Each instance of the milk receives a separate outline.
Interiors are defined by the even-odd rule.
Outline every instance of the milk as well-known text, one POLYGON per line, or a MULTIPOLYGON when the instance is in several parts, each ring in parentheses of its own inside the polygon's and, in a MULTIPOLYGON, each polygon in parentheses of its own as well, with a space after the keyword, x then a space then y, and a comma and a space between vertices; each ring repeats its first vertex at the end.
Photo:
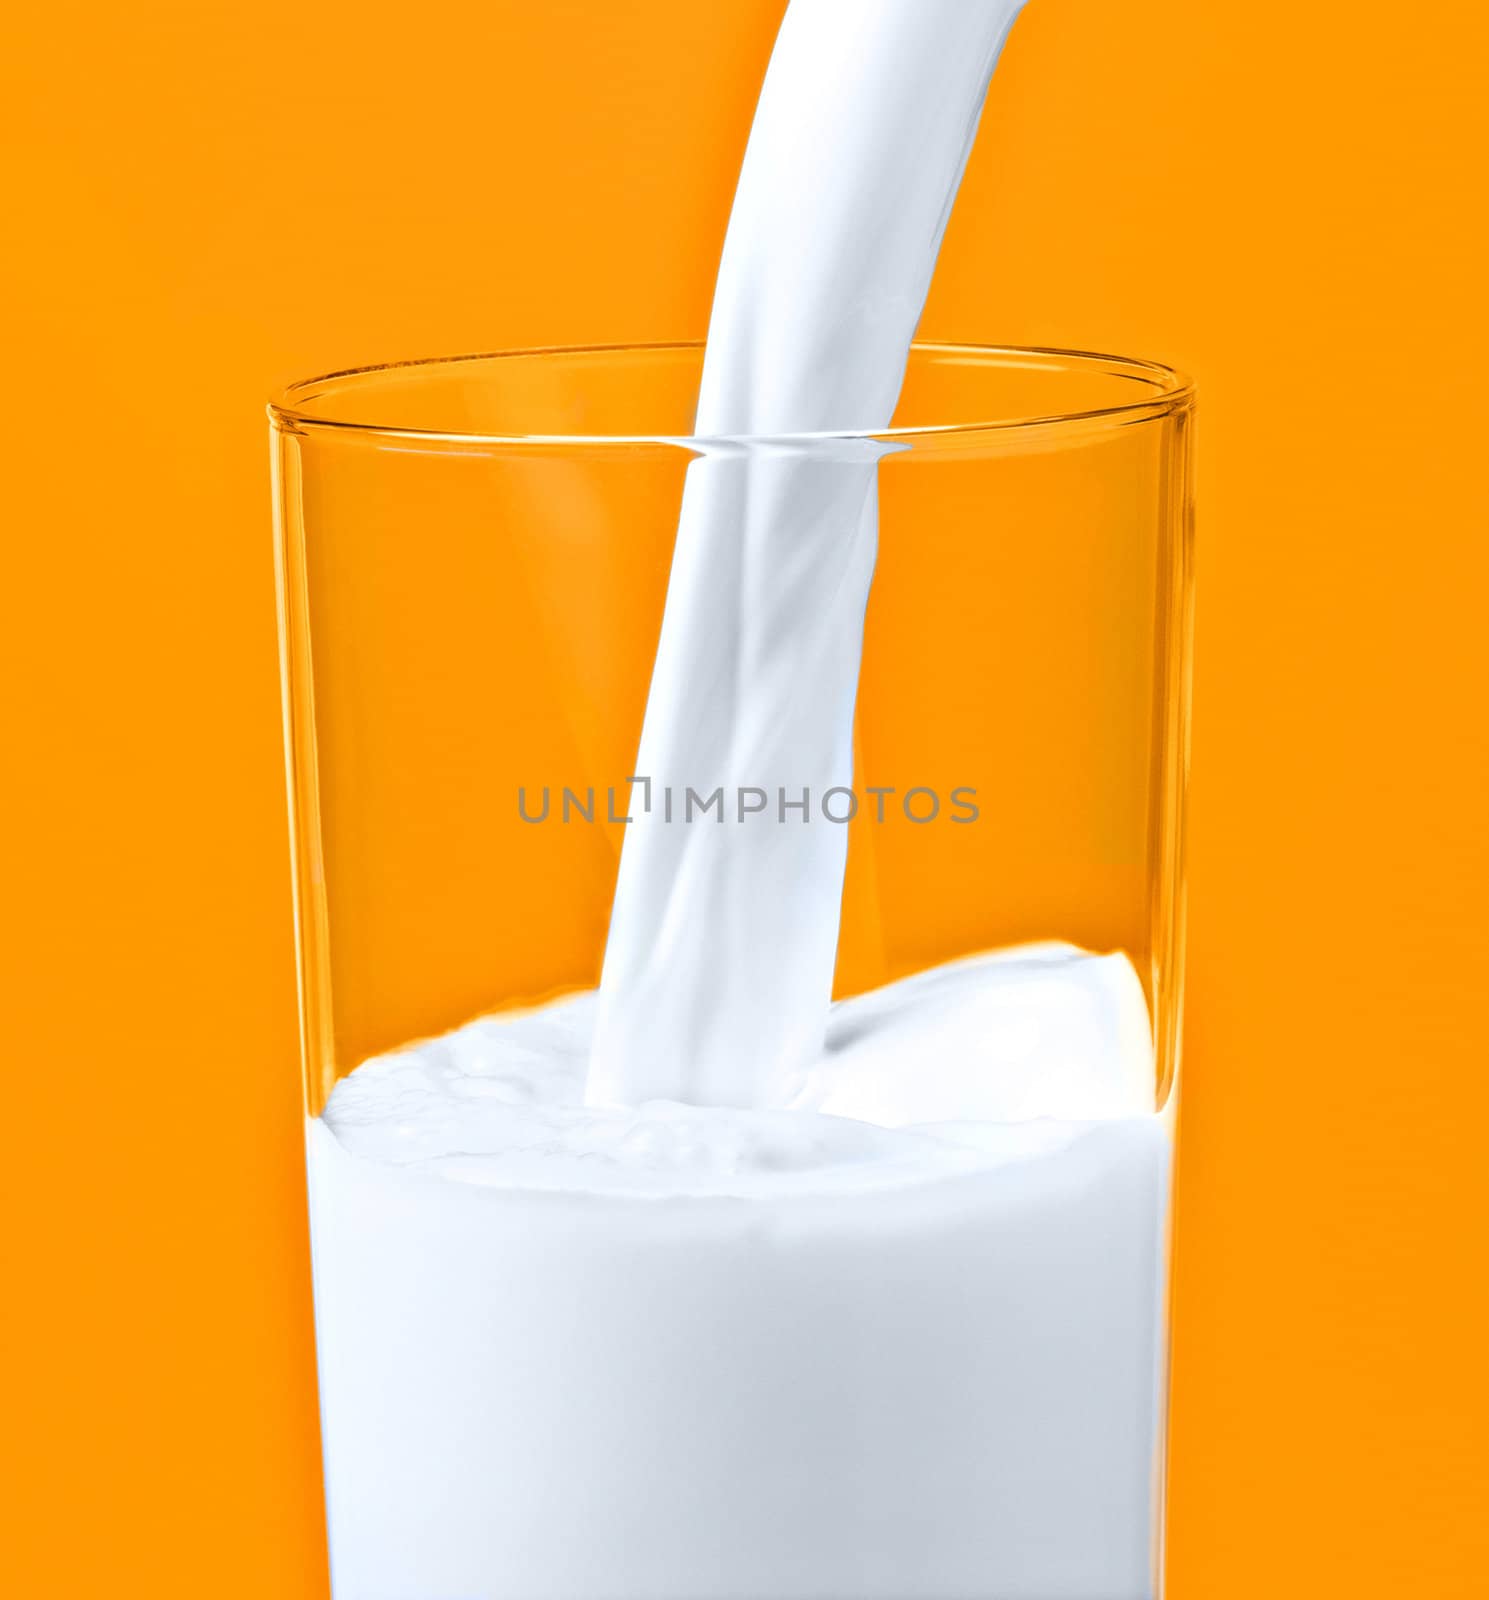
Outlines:
POLYGON ((1049 945, 957 964, 836 1006, 790 1109, 744 1110, 659 1102, 632 1109, 585 1106, 582 1088, 597 1000, 585 993, 527 1013, 481 1019, 442 1038, 367 1063, 341 1082, 308 1132, 322 1412, 333 1580, 337 1600, 710 1600, 870 1600, 1114 1600, 1151 1593, 1170 1131, 1152 1109, 1152 1061, 1142 989, 1126 960, 1049 945), (1081 1102, 1097 1108, 1083 1120, 1044 1114, 1081 1102))
POLYGON ((791 0, 771 59, 734 200, 714 300, 695 428, 703 439, 754 436, 748 448, 713 447, 689 469, 636 771, 675 793, 762 788, 772 800, 767 812, 713 827, 667 821, 657 806, 627 829, 607 944, 589 1092, 595 1102, 635 1103, 653 1097, 736 1106, 777 1104, 794 1071, 820 1048, 833 975, 846 848, 844 828, 798 823, 778 802, 852 785, 852 728, 865 606, 877 547, 876 449, 860 444, 758 443, 772 435, 884 429, 890 422, 937 255, 996 59, 1021 0, 791 0))
POLYGON ((847 831, 820 818, 823 793, 851 786, 854 696, 877 533, 876 474, 886 446, 850 436, 887 426, 989 77, 1018 5, 997 0, 792 0, 762 93, 721 266, 684 499, 600 991, 483 1019, 356 1067, 307 1130, 329 1536, 336 1600, 1132 1600, 1153 1593, 1170 1122, 1155 1106, 1149 1007, 1128 959, 1052 943, 973 956, 829 1007, 847 831), (660 795, 766 794, 767 808, 714 821, 665 814, 660 795), (777 809, 776 795, 816 802, 815 823, 777 809))

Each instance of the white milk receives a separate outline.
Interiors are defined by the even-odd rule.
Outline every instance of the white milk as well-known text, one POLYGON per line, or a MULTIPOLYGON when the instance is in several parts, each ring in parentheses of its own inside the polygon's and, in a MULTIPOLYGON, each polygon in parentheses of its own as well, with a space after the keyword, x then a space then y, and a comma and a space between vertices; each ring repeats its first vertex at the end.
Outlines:
MULTIPOLYGON (((490 1019, 357 1068, 308 1127, 320 1380, 334 1588, 343 1600, 1133 1600, 1151 1594, 1170 1130, 1154 1109, 1153 1053, 1143 992, 1128 962, 1049 945, 956 963, 830 1009, 846 829, 782 819, 767 813, 668 825, 656 810, 628 830, 600 993, 490 1019)), ((761 98, 721 265, 696 429, 709 442, 690 469, 637 770, 659 791, 802 793, 848 786, 862 622, 875 553, 877 445, 761 439, 887 425, 989 76, 1018 4, 1003 0, 792 0, 761 98)))
POLYGON ((1047 946, 956 964, 837 1006, 793 1110, 761 1111, 656 1103, 630 1110, 584 1106, 581 1093, 596 1000, 586 993, 525 1014, 495 1017, 363 1066, 342 1082, 308 1132, 321 1394, 333 1577, 337 1600, 847 1600, 1122 1600, 1149 1595, 1157 1453, 1169 1130, 1153 1112, 1152 1063, 1143 993, 1127 961, 1047 946), (1086 1105, 1081 1121, 1045 1114, 1086 1105), (862 1121, 805 1108, 853 1109, 862 1121))
MULTIPOLYGON (((627 829, 607 946, 588 1096, 597 1103, 636 1103, 654 1097, 736 1106, 778 1104, 793 1071, 818 1052, 834 973, 847 830, 781 815, 777 797, 852 785, 852 723, 864 616, 877 539, 876 448, 800 444, 711 451, 689 469, 636 771, 679 795, 724 789, 725 824, 665 822, 656 806, 627 829), (733 797, 741 786, 765 791, 770 809, 741 820, 733 797)), ((881 429, 889 425, 942 238, 997 56, 1022 0, 791 0, 772 56, 734 200, 713 306, 695 432, 705 438, 881 429)))

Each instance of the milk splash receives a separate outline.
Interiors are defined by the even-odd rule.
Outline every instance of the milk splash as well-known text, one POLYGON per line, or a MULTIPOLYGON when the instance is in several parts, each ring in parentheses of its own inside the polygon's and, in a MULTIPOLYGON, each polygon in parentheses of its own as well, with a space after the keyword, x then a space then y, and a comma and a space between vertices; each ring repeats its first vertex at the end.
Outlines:
MULTIPOLYGON (((877 550, 877 446, 778 439, 781 435, 881 430, 889 426, 944 232, 994 67, 1021 0, 791 0, 762 89, 732 210, 714 301, 696 422, 700 440, 749 437, 750 443, 710 445, 689 470, 636 770, 658 784, 729 793, 744 785, 813 796, 852 783, 852 727, 866 602, 877 550)), ((587 1093, 592 1102, 634 1104, 655 1098, 734 1106, 778 1105, 821 1046, 833 975, 847 842, 845 829, 807 827, 769 812, 721 827, 668 823, 653 811, 628 828, 612 912, 587 1093)))

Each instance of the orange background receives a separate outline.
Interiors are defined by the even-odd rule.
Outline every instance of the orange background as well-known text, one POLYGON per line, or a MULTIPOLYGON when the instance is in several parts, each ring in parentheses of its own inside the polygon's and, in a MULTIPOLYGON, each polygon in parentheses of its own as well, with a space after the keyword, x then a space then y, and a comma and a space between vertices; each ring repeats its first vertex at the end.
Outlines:
MULTIPOLYGON (((289 11, 148 1, 29 7, 8 23, 0 106, 12 170, 3 212, 6 294, 6 795, 5 1434, 0 1588, 23 1596, 314 1597, 324 1594, 262 399, 280 380, 367 360, 519 344, 697 336, 779 0, 487 0, 410 9, 337 0, 289 11)), ((1176 1600, 1255 1600, 1256 1595, 1478 1596, 1489 1572, 1486 1226, 1486 642, 1482 193, 1485 30, 1477 7, 1033 0, 1000 70, 923 327, 932 336, 1095 346, 1170 360, 1198 375, 1202 397, 1188 1068, 1181 1161, 1170 1578, 1176 1600)))

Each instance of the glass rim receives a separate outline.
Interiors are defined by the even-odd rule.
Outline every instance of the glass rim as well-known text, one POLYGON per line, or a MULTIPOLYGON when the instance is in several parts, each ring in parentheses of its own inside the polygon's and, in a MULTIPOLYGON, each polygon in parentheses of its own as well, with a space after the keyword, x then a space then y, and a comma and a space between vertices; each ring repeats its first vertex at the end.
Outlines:
POLYGON ((704 352, 704 340, 539 346, 377 363, 342 369, 287 384, 266 405, 274 429, 292 433, 324 432, 346 436, 452 445, 563 449, 772 445, 929 440, 969 434, 1013 435, 1106 425, 1118 427, 1174 413, 1194 404, 1194 380, 1174 367, 1150 360, 1068 348, 916 339, 911 351, 1030 368, 1076 365, 1151 386, 1138 398, 1094 408, 880 428, 721 435, 654 433, 522 433, 424 428, 384 423, 360 416, 315 414, 305 408, 309 401, 322 399, 327 386, 355 389, 355 381, 375 375, 439 370, 468 364, 582 356, 657 356, 704 352))

